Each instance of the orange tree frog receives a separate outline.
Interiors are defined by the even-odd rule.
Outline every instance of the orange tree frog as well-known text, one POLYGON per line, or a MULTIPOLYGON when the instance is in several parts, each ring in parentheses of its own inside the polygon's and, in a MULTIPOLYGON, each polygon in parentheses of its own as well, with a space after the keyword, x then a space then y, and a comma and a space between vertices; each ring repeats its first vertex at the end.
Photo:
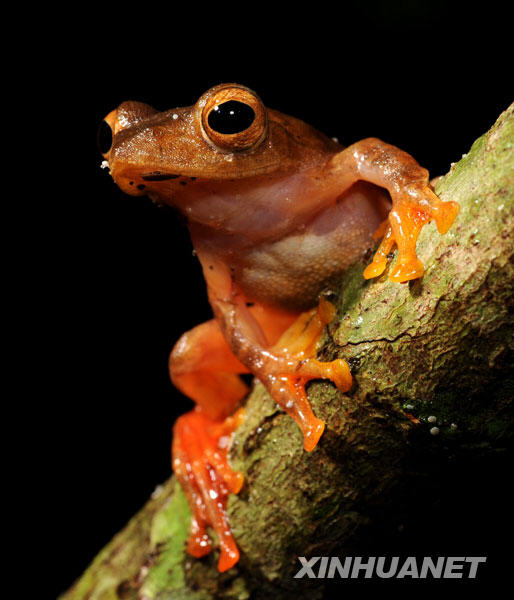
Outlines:
POLYGON ((316 343, 326 323, 333 317, 333 307, 319 292, 370 247, 374 236, 383 238, 363 277, 374 278, 383 273, 394 245, 399 251, 388 278, 399 283, 423 276, 423 266, 416 255, 416 241, 423 225, 434 220, 440 233, 448 231, 458 211, 456 203, 440 201, 429 186, 428 173, 410 155, 373 137, 345 148, 298 119, 267 108, 253 91, 239 84, 221 84, 205 92, 193 106, 160 112, 141 102, 124 102, 104 119, 101 150, 116 184, 130 195, 148 195, 153 201, 177 207, 186 217, 192 241, 203 270, 214 318, 184 334, 173 348, 168 365, 175 386, 195 402, 195 409, 179 418, 174 427, 172 450, 173 468, 190 502, 192 518, 188 552, 198 558, 212 549, 208 526, 216 531, 220 546, 219 571, 225 571, 239 560, 239 552, 228 523, 225 510, 228 494, 240 491, 244 476, 232 469, 227 460, 228 439, 242 415, 236 410, 248 390, 239 374, 250 373, 258 378, 281 408, 295 420, 303 435, 305 451, 313 451, 326 425, 312 413, 304 384, 317 377, 331 380, 343 393, 351 388, 352 377, 345 361, 319 362, 315 356, 316 343))

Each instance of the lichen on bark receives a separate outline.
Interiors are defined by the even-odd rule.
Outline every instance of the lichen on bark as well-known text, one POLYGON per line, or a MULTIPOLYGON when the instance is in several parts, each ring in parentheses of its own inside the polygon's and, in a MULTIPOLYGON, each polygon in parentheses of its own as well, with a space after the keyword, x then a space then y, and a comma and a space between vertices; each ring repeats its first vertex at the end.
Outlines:
MULTIPOLYGON (((209 599, 214 598, 291 597, 298 582, 292 576, 298 568, 297 556, 332 555, 355 551, 364 532, 398 511, 413 472, 413 457, 441 455, 443 461, 449 448, 466 460, 478 453, 494 452, 512 440, 513 359, 514 217, 514 104, 503 113, 489 132, 477 140, 469 152, 437 182, 436 190, 441 199, 458 201, 461 210, 450 232, 440 237, 433 223, 423 229, 417 251, 426 268, 423 279, 403 285, 389 282, 386 274, 369 282, 362 278, 364 263, 355 265, 342 276, 337 296, 337 315, 323 338, 319 355, 325 359, 344 358, 351 364, 355 387, 343 396, 327 381, 312 382, 308 392, 315 412, 328 426, 317 448, 309 454, 303 451, 300 431, 256 382, 246 404, 246 419, 234 436, 230 454, 233 465, 245 473, 247 483, 239 495, 230 497, 227 513, 242 555, 239 564, 221 576, 216 569, 217 551, 202 560, 191 559, 184 551, 190 513, 184 495, 174 480, 170 479, 98 556, 62 600, 209 599), (438 435, 431 435, 433 416, 437 418, 438 435)), ((422 471, 424 462, 418 459, 415 469, 422 471)), ((312 598, 322 593, 319 588, 312 588, 312 598)))

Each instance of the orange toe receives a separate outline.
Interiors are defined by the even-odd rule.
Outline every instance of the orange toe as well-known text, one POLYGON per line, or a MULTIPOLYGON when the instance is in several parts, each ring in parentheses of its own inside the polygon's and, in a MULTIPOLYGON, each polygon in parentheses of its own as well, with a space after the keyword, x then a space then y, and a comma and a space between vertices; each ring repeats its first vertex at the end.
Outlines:
POLYGON ((309 429, 304 431, 304 447, 305 451, 309 452, 313 450, 317 445, 325 429, 325 424, 321 419, 314 418, 311 422, 309 429))
POLYGON ((403 260, 398 259, 395 264, 393 269, 388 279, 393 282, 402 283, 422 277, 424 273, 424 266, 416 256, 403 260))
POLYGON ((441 202, 437 207, 434 207, 434 218, 436 222, 437 228, 440 234, 445 234, 451 227, 459 211, 459 205, 453 201, 441 202))
POLYGON ((369 279, 377 277, 381 275, 384 271, 387 265, 387 261, 385 260, 374 261, 367 266, 364 271, 363 275, 365 279, 369 279))
POLYGON ((239 560, 240 556, 239 552, 235 544, 234 547, 228 548, 222 548, 220 554, 218 565, 218 572, 224 572, 228 570, 234 566, 239 560))
POLYGON ((174 429, 172 454, 174 471, 188 498, 192 514, 190 535, 187 546, 188 553, 197 558, 203 557, 212 550, 213 544, 207 532, 207 527, 211 527, 217 534, 221 551, 219 562, 219 571, 226 571, 239 560, 239 553, 227 519, 226 510, 228 495, 240 491, 244 483, 243 474, 233 470, 228 462, 227 455, 229 443, 227 436, 240 420, 238 417, 229 421, 213 421, 200 411, 196 410, 181 416, 176 423, 174 429))

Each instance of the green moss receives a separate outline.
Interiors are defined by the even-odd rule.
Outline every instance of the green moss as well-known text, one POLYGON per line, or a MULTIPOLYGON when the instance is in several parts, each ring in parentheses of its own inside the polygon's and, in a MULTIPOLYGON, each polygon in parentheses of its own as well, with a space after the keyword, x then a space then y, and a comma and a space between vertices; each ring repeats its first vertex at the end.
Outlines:
POLYGON ((187 500, 179 484, 175 481, 172 495, 169 501, 154 517, 151 525, 150 536, 150 551, 154 557, 150 562, 140 593, 150 600, 156 598, 161 590, 172 591, 183 587, 185 580, 182 564, 185 557, 185 545, 187 540, 191 515, 187 500))

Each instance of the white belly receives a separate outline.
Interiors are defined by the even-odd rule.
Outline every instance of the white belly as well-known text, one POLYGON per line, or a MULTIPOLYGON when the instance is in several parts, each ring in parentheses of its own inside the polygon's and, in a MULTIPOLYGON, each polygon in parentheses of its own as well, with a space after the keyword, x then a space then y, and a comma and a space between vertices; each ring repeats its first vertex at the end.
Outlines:
POLYGON ((386 194, 380 189, 364 184, 358 184, 332 205, 313 218, 304 228, 278 241, 261 245, 239 257, 236 268, 235 279, 248 299, 289 309, 302 310, 315 305, 320 291, 337 281, 337 276, 360 257, 374 244, 372 235, 387 213, 389 206, 386 194))

